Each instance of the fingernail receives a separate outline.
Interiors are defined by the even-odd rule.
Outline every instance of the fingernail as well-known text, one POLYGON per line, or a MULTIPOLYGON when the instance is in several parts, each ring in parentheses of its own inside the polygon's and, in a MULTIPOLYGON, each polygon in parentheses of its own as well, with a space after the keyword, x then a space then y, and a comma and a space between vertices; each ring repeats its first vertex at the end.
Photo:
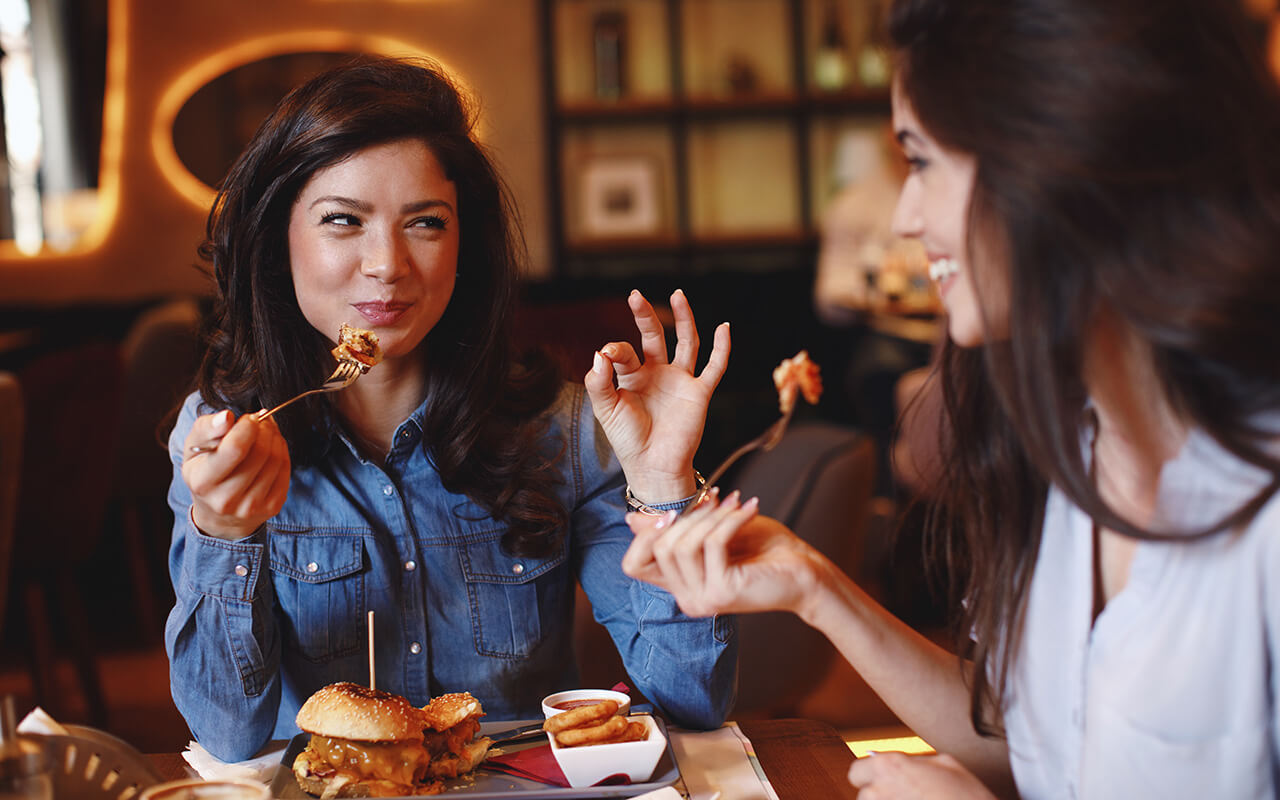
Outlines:
POLYGON ((714 486, 716 487, 712 487, 708 493, 712 498, 718 498, 720 491, 718 486, 714 486))
POLYGON ((219 431, 227 427, 231 421, 231 412, 228 410, 223 410, 214 416, 211 423, 215 431, 219 431))
POLYGON ((726 499, 726 503, 727 502, 737 503, 740 498, 740 490, 734 489, 729 495, 726 499))
POLYGON ((635 296, 640 294, 639 290, 637 289, 632 289, 629 296, 635 296))
POLYGON ((747 501, 747 502, 743 504, 743 508, 747 510, 754 510, 758 507, 759 503, 759 498, 756 496, 754 496, 747 501))
POLYGON ((658 520, 655 525, 656 528, 665 528, 674 523, 677 516, 677 513, 673 510, 671 510, 662 515, 658 520))
POLYGON ((592 369, 596 372, 603 372, 603 358, 601 352, 597 350, 594 355, 592 369))

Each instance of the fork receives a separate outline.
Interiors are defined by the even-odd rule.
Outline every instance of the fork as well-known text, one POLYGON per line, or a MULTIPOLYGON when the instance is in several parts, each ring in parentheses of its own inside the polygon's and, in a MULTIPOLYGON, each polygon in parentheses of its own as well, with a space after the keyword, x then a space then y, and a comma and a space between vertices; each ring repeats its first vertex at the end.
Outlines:
POLYGON ((693 500, 681 511, 681 515, 700 504, 710 491, 715 487, 716 483, 737 460, 747 453, 757 449, 767 452, 773 449, 780 441, 788 425, 794 410, 794 403, 783 415, 761 434, 733 451, 708 477, 695 495, 693 500))
MULTIPOLYGON (((268 410, 264 409, 254 414, 259 421, 267 419, 285 407, 303 398, 314 394, 337 391, 348 387, 361 375, 367 371, 367 367, 352 359, 341 359, 331 376, 324 381, 318 388, 304 391, 268 410)), ((220 440, 208 444, 192 446, 191 451, 192 456, 216 450, 220 440)))
POLYGON ((334 373, 317 388, 305 391, 291 398, 268 410, 259 411, 256 416, 259 421, 267 419, 285 407, 305 397, 315 394, 335 391, 343 389, 351 385, 359 376, 369 369, 355 360, 344 359, 339 361, 334 373))

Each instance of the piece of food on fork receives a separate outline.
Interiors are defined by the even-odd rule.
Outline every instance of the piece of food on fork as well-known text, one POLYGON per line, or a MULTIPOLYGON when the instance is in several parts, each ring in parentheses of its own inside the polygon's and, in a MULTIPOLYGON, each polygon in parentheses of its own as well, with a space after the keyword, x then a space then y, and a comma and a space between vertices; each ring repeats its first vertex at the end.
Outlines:
POLYGON ((337 346, 330 351, 337 361, 354 361, 361 365, 362 372, 367 372, 369 368, 380 362, 383 356, 377 335, 371 331, 353 327, 343 322, 340 328, 337 346))
POLYGON ((786 414, 793 410, 796 400, 797 391, 801 392, 808 403, 817 404, 823 390, 819 366, 809 359, 807 350, 801 350, 796 356, 783 360, 773 372, 773 380, 779 393, 779 402, 781 413, 786 414))

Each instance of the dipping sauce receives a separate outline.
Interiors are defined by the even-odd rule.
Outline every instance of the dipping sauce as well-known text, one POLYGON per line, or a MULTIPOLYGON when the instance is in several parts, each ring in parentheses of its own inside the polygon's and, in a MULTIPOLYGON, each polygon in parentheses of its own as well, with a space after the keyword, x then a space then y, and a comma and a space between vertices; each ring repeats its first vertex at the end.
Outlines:
POLYGON ((574 699, 564 701, 553 705, 552 707, 558 710, 568 710, 580 707, 594 705, 603 702, 603 699, 574 699))

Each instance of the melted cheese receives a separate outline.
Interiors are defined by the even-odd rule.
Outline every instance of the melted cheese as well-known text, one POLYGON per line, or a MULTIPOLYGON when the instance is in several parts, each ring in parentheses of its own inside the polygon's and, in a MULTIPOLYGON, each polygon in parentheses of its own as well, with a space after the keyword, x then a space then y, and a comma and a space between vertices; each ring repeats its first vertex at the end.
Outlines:
POLYGON ((381 779, 403 784, 418 783, 426 773, 429 757, 421 742, 413 741, 402 741, 382 743, 358 742, 312 735, 311 747, 325 761, 338 770, 356 775, 360 779, 381 779))

